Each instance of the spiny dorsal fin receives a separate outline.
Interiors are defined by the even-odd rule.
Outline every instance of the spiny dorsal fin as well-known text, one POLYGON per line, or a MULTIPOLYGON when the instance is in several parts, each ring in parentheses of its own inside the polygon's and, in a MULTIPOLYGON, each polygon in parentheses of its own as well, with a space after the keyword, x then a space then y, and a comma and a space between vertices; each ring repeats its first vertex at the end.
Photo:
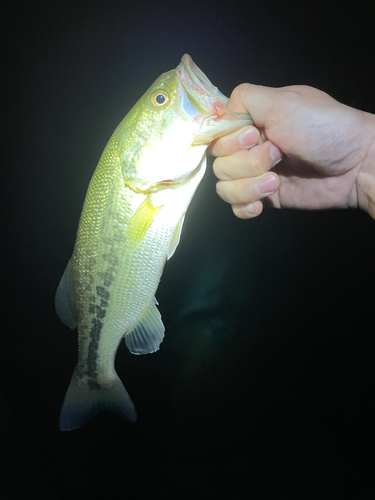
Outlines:
POLYGON ((134 354, 145 354, 157 351, 164 337, 164 333, 165 329, 161 319, 161 315, 154 302, 149 307, 137 325, 125 337, 125 342, 129 350, 134 354))

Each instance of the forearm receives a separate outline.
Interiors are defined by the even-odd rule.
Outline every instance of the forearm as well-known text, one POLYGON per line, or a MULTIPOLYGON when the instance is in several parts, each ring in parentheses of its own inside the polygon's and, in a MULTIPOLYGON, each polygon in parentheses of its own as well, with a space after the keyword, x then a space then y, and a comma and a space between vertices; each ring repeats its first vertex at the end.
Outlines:
POLYGON ((364 128, 366 135, 366 139, 362 147, 366 148, 366 152, 362 162, 361 168, 357 178, 358 207, 365 211, 375 220, 375 116, 371 114, 363 112, 363 118, 365 126, 364 128))

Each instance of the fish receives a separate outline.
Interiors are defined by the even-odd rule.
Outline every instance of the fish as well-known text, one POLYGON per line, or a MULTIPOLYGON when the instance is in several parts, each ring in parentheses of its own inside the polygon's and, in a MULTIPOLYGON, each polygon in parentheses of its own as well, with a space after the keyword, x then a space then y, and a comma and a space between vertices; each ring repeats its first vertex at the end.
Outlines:
POLYGON ((166 261, 172 257, 179 243, 185 215, 194 194, 205 173, 207 147, 215 139, 253 123, 250 114, 232 112, 227 106, 228 99, 213 84, 186 53, 177 68, 162 74, 151 86, 120 123, 106 145, 89 185, 80 218, 74 249, 56 291, 55 307, 58 317, 69 329, 78 329, 78 360, 61 409, 59 424, 61 430, 77 429, 101 411, 113 412, 134 423, 137 419, 136 408, 115 370, 114 363, 118 347, 123 338, 131 353, 138 355, 157 351, 164 337, 165 330, 155 295, 166 261))

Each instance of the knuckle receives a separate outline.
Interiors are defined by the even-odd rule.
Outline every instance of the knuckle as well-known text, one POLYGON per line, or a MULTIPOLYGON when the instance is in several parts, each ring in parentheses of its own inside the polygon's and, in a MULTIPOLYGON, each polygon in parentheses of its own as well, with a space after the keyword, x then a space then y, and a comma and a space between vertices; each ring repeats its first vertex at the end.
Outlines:
POLYGON ((252 88, 252 85, 249 83, 241 83, 233 90, 232 94, 235 93, 241 96, 248 93, 252 88))
POLYGON ((215 141, 213 148, 213 152, 214 156, 219 157, 227 156, 228 154, 228 140, 227 136, 223 136, 215 141))
POLYGON ((246 97, 253 87, 253 85, 249 83, 242 83, 235 87, 231 93, 230 99, 235 101, 239 100, 240 102, 244 102, 245 99, 246 101, 246 97))
POLYGON ((224 171, 223 167, 223 163, 220 158, 216 158, 213 164, 213 171, 215 175, 218 179, 222 179, 224 171))
POLYGON ((216 184, 216 192, 217 194, 222 200, 227 201, 226 189, 224 185, 223 187, 223 183, 222 181, 218 181, 216 184))
POLYGON ((260 158, 258 157, 252 157, 250 161, 250 167, 251 171, 254 176, 257 176, 265 172, 264 171, 264 170, 262 162, 260 158))

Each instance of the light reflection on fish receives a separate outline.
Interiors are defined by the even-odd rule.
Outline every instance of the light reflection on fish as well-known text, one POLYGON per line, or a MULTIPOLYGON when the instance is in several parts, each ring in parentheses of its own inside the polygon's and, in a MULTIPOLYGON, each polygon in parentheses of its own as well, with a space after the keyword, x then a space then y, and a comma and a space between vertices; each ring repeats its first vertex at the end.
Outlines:
POLYGON ((164 328, 155 297, 165 262, 173 255, 179 242, 185 214, 205 171, 207 146, 214 139, 252 123, 250 115, 233 113, 226 108, 227 99, 210 82, 186 53, 177 68, 161 75, 130 111, 116 129, 105 148, 89 186, 81 215, 74 251, 57 289, 55 301, 57 313, 62 322, 72 329, 78 327, 78 361, 62 407, 59 424, 62 430, 75 429, 101 411, 112 411, 134 422, 137 418, 135 408, 114 367, 117 348, 123 336, 129 350, 135 354, 146 354, 158 350, 164 336, 164 328))

